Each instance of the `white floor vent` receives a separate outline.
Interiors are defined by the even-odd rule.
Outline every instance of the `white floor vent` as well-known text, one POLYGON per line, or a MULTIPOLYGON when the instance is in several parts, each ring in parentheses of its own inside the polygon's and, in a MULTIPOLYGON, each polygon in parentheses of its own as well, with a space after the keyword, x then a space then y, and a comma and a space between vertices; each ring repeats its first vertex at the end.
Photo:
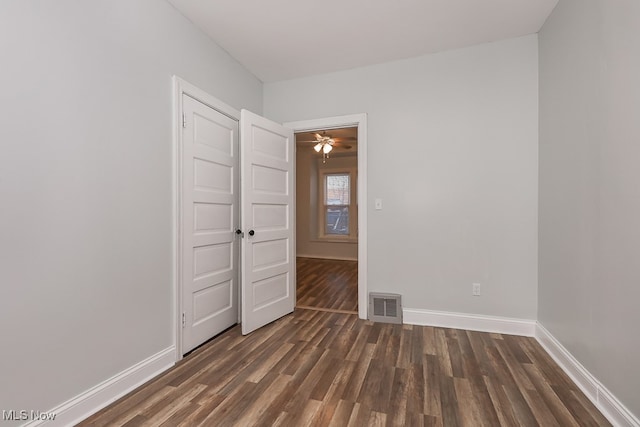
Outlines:
POLYGON ((369 305, 368 316, 369 320, 376 322, 380 322, 402 324, 402 316, 401 295, 397 294, 381 293, 369 293, 369 305))

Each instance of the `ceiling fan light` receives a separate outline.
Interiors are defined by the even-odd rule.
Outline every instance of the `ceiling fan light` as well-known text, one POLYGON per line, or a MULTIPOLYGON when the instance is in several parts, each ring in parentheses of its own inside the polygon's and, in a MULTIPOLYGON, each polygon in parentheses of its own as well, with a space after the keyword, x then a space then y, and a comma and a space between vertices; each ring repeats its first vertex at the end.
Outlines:
POLYGON ((314 150, 317 152, 320 152, 322 148, 323 144, 319 142, 319 143, 314 146, 314 150))
POLYGON ((327 143, 328 144, 324 144, 323 148, 322 146, 323 152, 323 153, 327 154, 328 153, 332 150, 332 146, 331 145, 327 143))

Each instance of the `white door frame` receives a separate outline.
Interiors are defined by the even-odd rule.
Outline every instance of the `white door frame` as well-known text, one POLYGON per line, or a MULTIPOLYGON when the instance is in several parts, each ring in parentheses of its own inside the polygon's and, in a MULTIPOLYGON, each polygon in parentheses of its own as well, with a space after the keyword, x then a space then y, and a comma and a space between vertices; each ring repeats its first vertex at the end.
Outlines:
MULTIPOLYGON (((174 92, 173 107, 173 174, 172 178, 173 184, 172 192, 173 212, 173 228, 172 233, 173 237, 172 248, 174 295, 174 341, 176 361, 183 359, 182 348, 183 339, 182 322, 182 293, 183 289, 182 276, 182 254, 180 249, 182 245, 183 227, 181 214, 182 196, 181 192, 182 184, 182 156, 183 134, 182 130, 183 124, 183 95, 187 95, 236 121, 240 121, 240 112, 195 86, 174 75, 172 79, 174 92)), ((240 302, 238 298, 238 322, 240 322, 240 302)), ((238 280, 238 297, 241 291, 241 282, 238 280)))
POLYGON ((366 113, 322 118, 318 119, 289 122, 282 124, 286 127, 293 129, 293 133, 358 126, 358 140, 357 161, 358 173, 357 188, 358 210, 358 314, 360 319, 366 319, 368 310, 367 273, 367 117, 366 113))

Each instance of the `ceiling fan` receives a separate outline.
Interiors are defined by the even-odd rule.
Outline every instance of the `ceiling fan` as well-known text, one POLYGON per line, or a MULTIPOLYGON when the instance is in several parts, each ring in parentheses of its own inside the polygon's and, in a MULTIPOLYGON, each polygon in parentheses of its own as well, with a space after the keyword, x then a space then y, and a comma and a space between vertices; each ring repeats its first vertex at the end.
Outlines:
POLYGON ((351 137, 335 138, 325 132, 327 131, 322 131, 322 133, 314 133, 315 140, 307 141, 299 141, 302 142, 306 142, 315 143, 314 150, 319 153, 322 152, 323 156, 323 163, 326 162, 326 159, 334 147, 341 147, 346 150, 352 149, 352 146, 343 142, 343 141, 348 140, 356 140, 356 137, 351 137))

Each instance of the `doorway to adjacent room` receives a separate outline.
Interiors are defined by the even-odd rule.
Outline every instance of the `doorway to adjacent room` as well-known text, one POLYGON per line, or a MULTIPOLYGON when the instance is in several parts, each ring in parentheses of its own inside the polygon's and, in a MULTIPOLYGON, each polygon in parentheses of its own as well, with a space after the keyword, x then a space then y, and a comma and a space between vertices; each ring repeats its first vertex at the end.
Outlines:
POLYGON ((359 207, 358 126, 335 127, 296 132, 296 187, 297 307, 302 308, 358 314, 358 302, 359 207))

